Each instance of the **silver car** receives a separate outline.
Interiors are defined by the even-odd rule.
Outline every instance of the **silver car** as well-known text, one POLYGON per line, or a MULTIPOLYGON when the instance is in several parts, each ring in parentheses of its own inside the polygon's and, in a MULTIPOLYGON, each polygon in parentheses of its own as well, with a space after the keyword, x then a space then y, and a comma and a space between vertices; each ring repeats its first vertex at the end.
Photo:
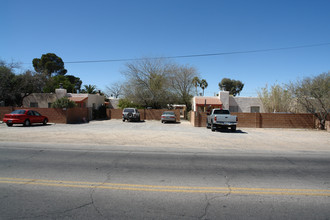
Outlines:
POLYGON ((161 121, 162 123, 169 122, 176 122, 176 116, 174 112, 170 111, 165 111, 161 116, 161 121))

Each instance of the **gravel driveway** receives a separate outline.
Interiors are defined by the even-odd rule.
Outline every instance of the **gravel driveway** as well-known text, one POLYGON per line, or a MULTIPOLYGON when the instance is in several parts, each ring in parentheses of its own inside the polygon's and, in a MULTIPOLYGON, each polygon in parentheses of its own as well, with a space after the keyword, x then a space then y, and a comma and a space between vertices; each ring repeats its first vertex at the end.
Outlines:
POLYGON ((12 127, 8 127, 4 124, 0 124, 0 142, 47 143, 53 143, 77 145, 108 146, 128 146, 155 147, 178 148, 198 148, 206 151, 229 149, 249 152, 250 151, 265 151, 272 152, 283 151, 287 152, 294 151, 308 152, 319 151, 330 152, 330 133, 323 131, 300 129, 274 129, 252 128, 238 128, 237 132, 233 133, 229 131, 221 131, 213 132, 209 129, 197 127, 192 127, 189 121, 181 121, 181 123, 172 123, 162 124, 158 121, 132 122, 123 122, 120 120, 106 120, 104 121, 94 121, 84 124, 50 124, 46 126, 38 125, 33 125, 30 127, 24 127, 20 125, 15 125, 12 127))

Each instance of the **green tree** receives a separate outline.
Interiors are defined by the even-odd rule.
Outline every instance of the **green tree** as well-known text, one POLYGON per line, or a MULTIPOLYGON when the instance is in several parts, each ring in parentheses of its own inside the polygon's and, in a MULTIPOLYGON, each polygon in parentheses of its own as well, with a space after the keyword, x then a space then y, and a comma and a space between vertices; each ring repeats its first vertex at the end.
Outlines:
POLYGON ((203 97, 204 95, 204 91, 208 86, 208 84, 206 80, 204 79, 203 78, 200 82, 200 87, 202 88, 203 92, 203 97))
POLYGON ((28 70, 21 74, 16 75, 14 72, 14 68, 18 68, 17 64, 7 64, 3 61, 0 61, 0 101, 4 101, 5 105, 18 106, 22 105, 23 98, 35 92, 41 92, 44 85, 44 79, 41 75, 28 70))
POLYGON ((238 80, 235 80, 227 78, 223 78, 219 84, 219 88, 220 90, 229 91, 229 94, 234 96, 239 95, 242 90, 245 84, 238 80))
POLYGON ((90 85, 90 84, 88 85, 83 85, 84 88, 81 90, 81 93, 96 94, 97 92, 96 88, 97 89, 95 85, 90 85))
POLYGON ((294 106, 292 106, 292 98, 291 94, 288 90, 281 86, 277 84, 272 85, 269 90, 268 85, 267 85, 259 91, 258 92, 258 96, 260 99, 263 105, 264 109, 264 111, 268 113, 277 112, 293 112, 294 110, 294 106))
POLYGON ((5 105, 12 105, 16 104, 15 97, 16 95, 14 90, 16 83, 15 79, 16 79, 13 69, 3 61, 1 61, 0 64, 0 101, 6 102, 5 103, 5 105))
POLYGON ((329 114, 330 108, 330 72, 326 73, 323 73, 317 76, 313 77, 307 77, 294 83, 291 82, 288 87, 296 101, 305 109, 305 111, 309 112, 315 115, 319 119, 320 123, 321 129, 325 129, 325 122, 329 114))
POLYGON ((58 99, 54 102, 52 103, 51 107, 54 108, 71 108, 76 107, 76 103, 68 99, 68 97, 64 97, 59 99, 58 99))
POLYGON ((77 93, 77 91, 81 89, 82 82, 80 78, 78 77, 73 76, 75 75, 65 75, 65 76, 73 86, 73 90, 69 92, 73 93, 77 93))
POLYGON ((16 75, 15 83, 16 85, 14 89, 15 93, 17 94, 16 97, 16 101, 19 106, 23 106, 23 99, 33 93, 40 93, 42 92, 45 85, 45 81, 46 81, 45 77, 41 74, 33 72, 29 70, 27 70, 22 74, 16 75))
POLYGON ((141 108, 141 106, 135 103, 134 103, 128 99, 124 98, 125 99, 119 99, 118 107, 122 109, 127 108, 141 108))
POLYGON ((192 81, 193 84, 196 90, 196 91, 195 95, 198 96, 198 88, 200 85, 200 80, 197 76, 193 78, 192 81))
POLYGON ((78 88, 79 90, 82 83, 82 82, 80 79, 80 78, 70 75, 56 75, 58 76, 54 76, 48 79, 45 86, 43 90, 43 92, 48 93, 54 92, 55 90, 55 89, 59 88, 59 85, 62 84, 63 88, 67 90, 67 92, 72 93, 73 93, 77 92, 78 88))
POLYGON ((33 59, 32 63, 34 68, 36 72, 45 74, 47 77, 51 77, 53 75, 51 74, 60 75, 64 75, 68 72, 67 71, 64 67, 64 63, 62 59, 55 54, 53 53, 46 53, 48 54, 43 54, 40 59, 38 58, 33 59))

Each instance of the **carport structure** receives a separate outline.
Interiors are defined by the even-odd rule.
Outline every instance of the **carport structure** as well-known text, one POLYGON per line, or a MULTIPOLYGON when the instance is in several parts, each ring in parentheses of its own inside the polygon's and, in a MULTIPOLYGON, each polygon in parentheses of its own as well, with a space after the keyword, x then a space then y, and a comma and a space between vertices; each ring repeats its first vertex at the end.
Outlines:
POLYGON ((199 96, 195 96, 193 99, 193 111, 200 112, 210 111, 212 109, 217 108, 221 108, 223 107, 223 103, 221 102, 219 97, 209 97, 199 96))

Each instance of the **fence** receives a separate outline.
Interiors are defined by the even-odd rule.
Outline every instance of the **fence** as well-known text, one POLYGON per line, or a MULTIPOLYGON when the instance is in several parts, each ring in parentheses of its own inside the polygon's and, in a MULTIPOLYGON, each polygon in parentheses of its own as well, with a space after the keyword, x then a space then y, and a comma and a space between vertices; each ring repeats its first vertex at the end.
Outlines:
MULTIPOLYGON (((27 108, 29 109, 37 111, 41 114, 48 117, 50 123, 66 123, 68 124, 71 123, 80 123, 86 121, 86 119, 88 119, 89 114, 87 108, 70 108, 65 110, 61 109, 51 108, 27 108)), ((2 120, 4 116, 4 114, 8 114, 17 109, 21 109, 23 108, 15 107, 0 107, 0 120, 2 120)))
MULTIPOLYGON (((161 115, 162 115, 164 111, 170 111, 166 109, 139 109, 140 115, 140 119, 143 120, 161 120, 161 115)), ((111 119, 122 119, 122 109, 107 109, 107 117, 111 119)), ((177 109, 173 110, 169 110, 175 112, 176 117, 176 121, 180 121, 180 109, 177 109)))
MULTIPOLYGON (((312 114, 300 114, 266 113, 232 113, 232 115, 236 115, 238 119, 238 127, 264 128, 307 128, 311 129, 316 127, 316 117, 312 114)), ((191 122, 194 127, 206 127, 206 120, 207 116, 205 112, 191 112, 191 122)))

